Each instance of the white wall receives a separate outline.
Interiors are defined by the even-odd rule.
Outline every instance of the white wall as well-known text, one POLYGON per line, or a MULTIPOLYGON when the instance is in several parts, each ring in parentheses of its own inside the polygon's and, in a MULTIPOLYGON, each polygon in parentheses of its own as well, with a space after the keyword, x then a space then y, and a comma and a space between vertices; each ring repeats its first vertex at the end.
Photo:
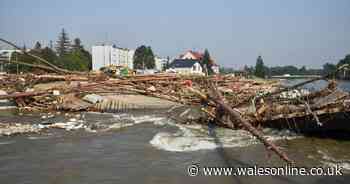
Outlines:
POLYGON ((153 58, 155 59, 155 69, 161 71, 162 71, 164 65, 166 64, 167 60, 168 59, 157 57, 153 58))
POLYGON ((197 62, 193 65, 192 73, 201 74, 202 74, 202 69, 201 65, 197 62))
POLYGON ((133 69, 134 68, 133 64, 134 60, 134 55, 135 51, 133 50, 129 50, 128 55, 128 68, 133 69))
POLYGON ((93 70, 98 70, 102 67, 112 65, 122 66, 127 67, 131 69, 133 69, 133 61, 134 51, 132 50, 122 48, 118 48, 111 46, 93 46, 92 49, 92 56, 93 70))
POLYGON ((111 64, 112 57, 111 52, 111 46, 93 46, 92 49, 92 69, 94 70, 98 70, 102 67, 107 66, 111 64))
POLYGON ((190 74, 203 75, 204 73, 202 72, 202 68, 200 64, 197 61, 192 67, 186 68, 172 68, 170 69, 176 71, 176 73, 183 74, 190 74))

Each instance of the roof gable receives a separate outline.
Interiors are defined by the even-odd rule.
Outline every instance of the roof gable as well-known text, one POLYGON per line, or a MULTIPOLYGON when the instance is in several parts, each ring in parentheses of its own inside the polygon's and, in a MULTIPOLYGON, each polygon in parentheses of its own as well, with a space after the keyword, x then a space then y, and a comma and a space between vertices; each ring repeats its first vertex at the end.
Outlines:
POLYGON ((201 60, 203 58, 203 54, 201 53, 190 50, 184 53, 185 54, 180 55, 180 59, 186 59, 201 60))

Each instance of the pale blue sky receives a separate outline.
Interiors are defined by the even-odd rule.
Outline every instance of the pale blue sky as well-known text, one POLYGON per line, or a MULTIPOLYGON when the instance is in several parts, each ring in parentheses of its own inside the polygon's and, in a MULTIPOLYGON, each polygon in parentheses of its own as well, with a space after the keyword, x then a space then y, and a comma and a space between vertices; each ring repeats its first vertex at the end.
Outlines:
POLYGON ((239 1, 235 0, 174 0, 170 1, 166 0, 100 0, 96 1, 80 0, 0 0, 0 37, 14 41, 21 46, 24 42, 30 48, 37 40, 47 44, 49 40, 56 40, 58 34, 62 28, 66 29, 71 38, 80 37, 87 48, 103 42, 114 43, 121 47, 135 48, 142 44, 151 45, 156 55, 173 57, 188 49, 195 49, 200 50, 207 48, 220 65, 238 68, 245 64, 254 65, 258 55, 262 54, 265 64, 270 66, 283 65, 293 65, 320 68, 324 62, 336 62, 346 54, 350 54, 350 0, 243 0, 239 1))

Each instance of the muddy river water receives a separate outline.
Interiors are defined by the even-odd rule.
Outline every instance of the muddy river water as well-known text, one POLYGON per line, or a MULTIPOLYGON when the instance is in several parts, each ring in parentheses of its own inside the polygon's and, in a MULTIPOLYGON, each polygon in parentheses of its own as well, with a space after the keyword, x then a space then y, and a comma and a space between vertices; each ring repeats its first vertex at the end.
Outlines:
MULTIPOLYGON (((267 137, 281 147, 301 167, 332 167, 336 165, 342 167, 343 176, 242 176, 238 177, 224 176, 203 176, 203 172, 196 176, 188 176, 187 168, 192 164, 196 164, 201 167, 210 166, 237 167, 241 166, 250 167, 255 165, 264 166, 283 166, 283 162, 274 155, 267 152, 264 146, 245 132, 240 130, 228 130, 220 128, 214 128, 209 131, 208 127, 197 125, 179 125, 165 116, 163 112, 131 112, 120 114, 100 114, 96 113, 66 114, 55 115, 54 117, 45 119, 42 114, 19 114, 13 111, 2 111, 0 115, 0 122, 40 123, 47 121, 61 122, 74 121, 79 121, 90 126, 69 131, 54 129, 44 131, 40 134, 31 134, 8 137, 0 137, 0 183, 19 184, 31 183, 40 184, 53 183, 57 184, 70 183, 97 183, 101 184, 114 183, 199 183, 203 184, 222 183, 350 183, 350 138, 339 139, 308 137, 285 130, 280 132, 269 128, 263 130, 267 137)), ((342 81, 341 87, 350 90, 350 84, 342 81)))

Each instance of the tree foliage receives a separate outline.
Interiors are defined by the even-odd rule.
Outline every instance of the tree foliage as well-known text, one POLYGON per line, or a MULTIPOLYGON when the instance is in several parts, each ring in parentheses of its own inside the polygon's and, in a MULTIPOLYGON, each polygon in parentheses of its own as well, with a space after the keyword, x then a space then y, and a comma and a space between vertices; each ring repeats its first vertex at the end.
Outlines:
POLYGON ((325 63, 323 66, 323 75, 328 75, 326 74, 334 73, 336 71, 337 67, 335 64, 329 63, 325 63))
POLYGON ((214 72, 212 68, 213 64, 213 63, 210 56, 208 49, 205 49, 203 56, 202 62, 201 62, 205 72, 206 73, 209 75, 215 74, 214 73, 214 72))
POLYGON ((71 49, 71 45, 70 40, 68 36, 68 34, 65 30, 64 27, 59 35, 58 40, 56 46, 56 50, 59 56, 63 56, 68 53, 69 53, 70 49, 71 49))
POLYGON ((254 75, 255 69, 253 66, 249 66, 245 65, 243 70, 245 70, 243 71, 247 73, 246 74, 250 75, 254 75))
POLYGON ((219 73, 222 74, 234 74, 234 72, 235 72, 233 68, 224 67, 220 67, 219 69, 219 73))
POLYGON ((155 66, 155 61, 153 52, 150 46, 140 45, 142 46, 138 47, 135 51, 134 58, 134 69, 153 69, 155 66))
POLYGON ((304 66, 303 66, 300 68, 290 65, 286 65, 288 66, 282 66, 270 67, 269 70, 269 75, 272 76, 282 75, 286 74, 295 75, 320 75, 322 74, 322 70, 320 69, 308 69, 304 66))
POLYGON ((163 66, 162 70, 164 71, 168 69, 169 69, 170 65, 170 57, 168 56, 165 64, 163 64, 163 66))
POLYGON ((75 38, 73 42, 74 42, 69 52, 59 57, 57 62, 58 66, 68 70, 79 71, 87 71, 92 69, 92 57, 90 53, 84 49, 83 44, 82 46, 81 41, 79 38, 75 38))
POLYGON ((90 58, 85 53, 80 50, 73 50, 68 54, 63 55, 65 56, 59 57, 59 58, 57 62, 60 67, 68 70, 77 71, 88 71, 90 68, 90 58))
POLYGON ((73 42, 72 48, 74 49, 72 50, 79 50, 83 49, 83 45, 82 47, 80 38, 75 38, 73 42))
POLYGON ((35 50, 40 50, 41 48, 41 43, 37 41, 34 47, 35 50))
POLYGON ((258 56, 256 63, 255 70, 255 76, 262 78, 265 78, 266 74, 266 68, 264 64, 263 60, 261 56, 258 56))
MULTIPOLYGON (((72 47, 66 43, 70 42, 69 41, 67 34, 64 30, 60 33, 59 40, 56 42, 59 43, 56 48, 56 52, 49 47, 42 48, 41 42, 36 42, 33 48, 29 52, 45 59, 51 63, 55 65, 64 69, 78 71, 88 71, 92 69, 92 57, 90 53, 86 50, 84 48, 79 38, 74 39, 72 47)), ((38 72, 38 69, 23 65, 19 65, 12 63, 6 65, 7 71, 11 73, 22 72, 38 72)), ((32 64, 38 63, 35 58, 24 54, 18 53, 14 53, 11 57, 11 61, 17 61, 32 64)))

